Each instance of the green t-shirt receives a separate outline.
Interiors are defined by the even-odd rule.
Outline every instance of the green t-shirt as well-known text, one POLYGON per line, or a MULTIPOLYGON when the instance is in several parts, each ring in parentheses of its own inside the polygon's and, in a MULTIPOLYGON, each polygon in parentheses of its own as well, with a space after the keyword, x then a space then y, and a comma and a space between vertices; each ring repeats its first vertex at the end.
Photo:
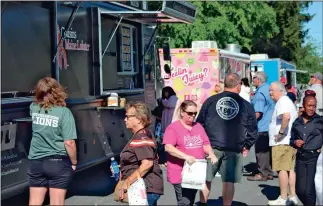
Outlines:
POLYGON ((56 106, 52 107, 45 112, 44 108, 40 108, 39 104, 32 103, 30 106, 30 114, 33 120, 32 125, 32 137, 30 149, 28 159, 37 159, 48 156, 55 155, 67 155, 67 153, 64 145, 64 141, 67 140, 77 139, 76 129, 75 122, 73 115, 69 109, 65 107, 60 107, 56 106))

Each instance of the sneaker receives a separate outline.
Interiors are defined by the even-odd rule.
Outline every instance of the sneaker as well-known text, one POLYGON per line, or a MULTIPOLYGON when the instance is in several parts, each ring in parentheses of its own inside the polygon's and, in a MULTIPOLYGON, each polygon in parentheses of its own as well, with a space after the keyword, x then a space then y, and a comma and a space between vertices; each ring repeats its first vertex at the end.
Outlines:
POLYGON ((289 196, 288 201, 291 203, 289 204, 296 205, 298 204, 298 200, 296 196, 292 197, 289 196))
POLYGON ((276 200, 272 200, 268 201, 268 205, 277 205, 281 206, 284 205, 288 205, 288 201, 287 200, 289 199, 283 199, 280 195, 276 200))

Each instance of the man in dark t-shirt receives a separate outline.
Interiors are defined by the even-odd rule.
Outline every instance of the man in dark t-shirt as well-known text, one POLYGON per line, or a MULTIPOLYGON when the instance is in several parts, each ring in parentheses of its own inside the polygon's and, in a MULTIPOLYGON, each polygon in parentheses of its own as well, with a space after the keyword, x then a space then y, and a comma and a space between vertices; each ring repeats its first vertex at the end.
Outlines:
POLYGON ((246 156, 248 151, 255 142, 257 138, 257 123, 254 109, 250 103, 245 100, 239 95, 241 88, 241 80, 238 74, 234 73, 230 73, 225 77, 224 86, 224 91, 221 93, 210 97, 205 101, 197 118, 197 122, 201 123, 206 131, 215 154, 219 161, 215 165, 208 161, 207 172, 207 178, 206 189, 202 191, 200 199, 202 205, 206 203, 210 190, 212 180, 217 172, 220 171, 223 184, 222 194, 223 198, 223 205, 231 205, 234 194, 234 183, 241 182, 242 172, 242 156, 246 156))
POLYGON ((287 92, 287 96, 291 99, 294 104, 295 104, 297 99, 296 96, 292 90, 292 85, 290 84, 286 84, 285 87, 287 92))

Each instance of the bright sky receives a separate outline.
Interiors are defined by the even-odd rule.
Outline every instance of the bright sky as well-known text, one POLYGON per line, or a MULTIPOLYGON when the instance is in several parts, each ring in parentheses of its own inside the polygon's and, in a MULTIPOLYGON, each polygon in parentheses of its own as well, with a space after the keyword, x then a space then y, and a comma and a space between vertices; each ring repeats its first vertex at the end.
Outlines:
POLYGON ((323 15, 322 17, 323 9, 323 2, 314 2, 308 7, 310 8, 306 11, 311 14, 315 14, 314 18, 305 26, 309 29, 309 36, 311 36, 316 42, 320 44, 320 46, 322 57, 323 55, 323 15))

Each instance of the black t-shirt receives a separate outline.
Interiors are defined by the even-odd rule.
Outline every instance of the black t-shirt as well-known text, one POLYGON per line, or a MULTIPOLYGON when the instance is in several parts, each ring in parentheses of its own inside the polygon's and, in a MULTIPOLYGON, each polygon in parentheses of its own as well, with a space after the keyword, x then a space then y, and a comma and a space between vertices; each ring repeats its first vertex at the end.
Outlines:
POLYGON ((294 93, 292 92, 287 92, 287 96, 293 101, 291 102, 295 102, 296 101, 296 97, 294 93))

